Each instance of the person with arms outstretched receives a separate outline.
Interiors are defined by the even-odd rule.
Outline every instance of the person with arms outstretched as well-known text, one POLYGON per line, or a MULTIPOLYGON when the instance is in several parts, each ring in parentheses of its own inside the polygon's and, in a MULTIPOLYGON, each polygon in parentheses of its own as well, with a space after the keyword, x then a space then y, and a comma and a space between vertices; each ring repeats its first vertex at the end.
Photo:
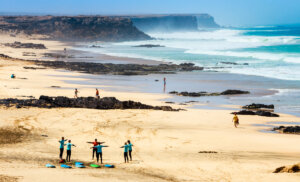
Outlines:
POLYGON ((130 140, 127 141, 128 145, 128 152, 130 160, 131 162, 132 160, 132 148, 133 144, 131 144, 130 140))
POLYGON ((64 145, 65 141, 66 141, 68 140, 63 138, 65 137, 62 137, 61 140, 57 141, 60 143, 60 151, 59 158, 62 159, 63 155, 64 147, 65 143, 64 145))
POLYGON ((102 144, 106 142, 98 142, 96 138, 94 141, 95 142, 88 142, 86 143, 93 144, 93 146, 94 146, 93 149, 92 158, 93 160, 96 153, 97 155, 97 150, 98 149, 94 148, 96 146, 99 144, 102 144))
POLYGON ((70 162, 71 156, 71 148, 72 146, 76 147, 76 145, 72 144, 71 141, 70 139, 67 144, 63 144, 67 146, 67 154, 66 161, 69 162, 70 162))
POLYGON ((125 142, 124 146, 123 146, 119 148, 124 148, 124 156, 125 164, 127 162, 128 163, 129 162, 128 157, 128 148, 129 148, 127 144, 127 142, 125 142))
POLYGON ((105 147, 109 147, 105 145, 101 145, 99 142, 98 145, 91 148, 97 149, 96 150, 97 152, 96 153, 97 163, 99 163, 99 156, 101 160, 101 164, 103 164, 102 159, 102 148, 105 147))

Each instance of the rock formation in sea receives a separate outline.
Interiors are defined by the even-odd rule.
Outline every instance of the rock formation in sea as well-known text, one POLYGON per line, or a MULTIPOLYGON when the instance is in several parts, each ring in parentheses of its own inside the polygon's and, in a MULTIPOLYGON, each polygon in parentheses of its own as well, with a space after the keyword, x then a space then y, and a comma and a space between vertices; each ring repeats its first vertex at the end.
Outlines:
POLYGON ((142 40, 146 40, 151 39, 149 36, 137 29, 129 18, 121 17, 93 16, 0 16, 0 31, 12 32, 17 33, 24 33, 30 35, 37 34, 46 36, 50 39, 73 41, 119 41, 142 40))

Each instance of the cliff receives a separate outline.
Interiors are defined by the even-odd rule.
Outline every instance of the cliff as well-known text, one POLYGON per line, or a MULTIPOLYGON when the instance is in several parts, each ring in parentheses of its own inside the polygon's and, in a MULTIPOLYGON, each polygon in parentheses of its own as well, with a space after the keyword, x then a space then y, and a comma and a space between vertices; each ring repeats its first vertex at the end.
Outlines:
POLYGON ((137 29, 129 18, 121 17, 88 16, 0 16, 0 31, 8 31, 12 32, 30 34, 28 35, 35 34, 46 35, 50 39, 62 40, 71 41, 90 41, 88 40, 97 41, 95 40, 104 41, 120 41, 143 40, 151 39, 149 36, 137 29))
POLYGON ((215 22, 213 17, 207 14, 191 14, 187 15, 151 15, 135 16, 127 17, 131 19, 133 23, 136 27, 144 32, 165 32, 186 31, 197 31, 199 27, 200 28, 217 28, 220 26, 215 22))

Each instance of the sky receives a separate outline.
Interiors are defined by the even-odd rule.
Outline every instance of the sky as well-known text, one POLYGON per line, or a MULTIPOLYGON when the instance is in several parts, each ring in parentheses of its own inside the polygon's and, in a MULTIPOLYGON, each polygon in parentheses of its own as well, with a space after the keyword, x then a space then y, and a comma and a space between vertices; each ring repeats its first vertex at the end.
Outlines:
POLYGON ((280 24, 300 24, 300 0, 0 0, 0 13, 27 14, 43 14, 66 15, 89 15, 93 14, 106 15, 139 14, 170 14, 174 13, 178 14, 195 13, 207 13, 213 16, 218 24, 225 26, 279 25, 280 24))

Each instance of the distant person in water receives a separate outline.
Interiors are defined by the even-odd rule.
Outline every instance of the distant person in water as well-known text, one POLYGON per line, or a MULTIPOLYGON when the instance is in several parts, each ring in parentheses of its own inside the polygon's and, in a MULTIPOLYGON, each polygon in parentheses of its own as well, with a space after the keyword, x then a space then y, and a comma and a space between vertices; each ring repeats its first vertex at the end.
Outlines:
POLYGON ((74 93, 74 98, 78 98, 78 94, 79 92, 76 87, 74 93))
POLYGON ((164 93, 166 89, 166 79, 165 76, 163 80, 164 84, 164 93))
POLYGON ((233 120, 234 124, 234 125, 236 129, 239 124, 239 118, 237 117, 237 113, 234 113, 234 116, 232 122, 233 120))
POLYGON ((75 145, 71 143, 71 140, 69 140, 67 144, 63 144, 67 146, 67 152, 66 161, 69 162, 70 162, 71 156, 71 148, 72 146, 77 147, 75 145))
POLYGON ((125 164, 127 162, 128 164, 129 160, 128 157, 128 153, 129 145, 128 147, 127 142, 125 142, 124 146, 120 147, 123 148, 124 148, 124 156, 125 164))
POLYGON ((132 146, 133 146, 130 141, 130 140, 127 141, 128 145, 127 143, 128 147, 128 152, 130 160, 131 162, 132 160, 132 146))
POLYGON ((64 52, 66 55, 67 50, 68 49, 64 48, 64 52))
POLYGON ((99 92, 97 88, 96 89, 96 98, 99 99, 100 99, 99 92))
POLYGON ((64 148, 65 142, 66 141, 68 140, 63 138, 65 137, 62 137, 61 140, 57 141, 60 143, 60 151, 59 158, 62 159, 63 155, 64 148))
POLYGON ((101 145, 99 142, 98 145, 91 148, 96 149, 96 151, 97 163, 99 163, 99 156, 101 160, 101 164, 103 164, 102 159, 102 149, 103 147, 107 147, 109 146, 101 145))
POLYGON ((88 142, 86 143, 93 144, 93 151, 92 158, 93 160, 96 153, 97 156, 97 149, 95 148, 94 147, 98 146, 98 144, 102 144, 106 142, 98 142, 96 138, 94 141, 95 142, 88 142))

